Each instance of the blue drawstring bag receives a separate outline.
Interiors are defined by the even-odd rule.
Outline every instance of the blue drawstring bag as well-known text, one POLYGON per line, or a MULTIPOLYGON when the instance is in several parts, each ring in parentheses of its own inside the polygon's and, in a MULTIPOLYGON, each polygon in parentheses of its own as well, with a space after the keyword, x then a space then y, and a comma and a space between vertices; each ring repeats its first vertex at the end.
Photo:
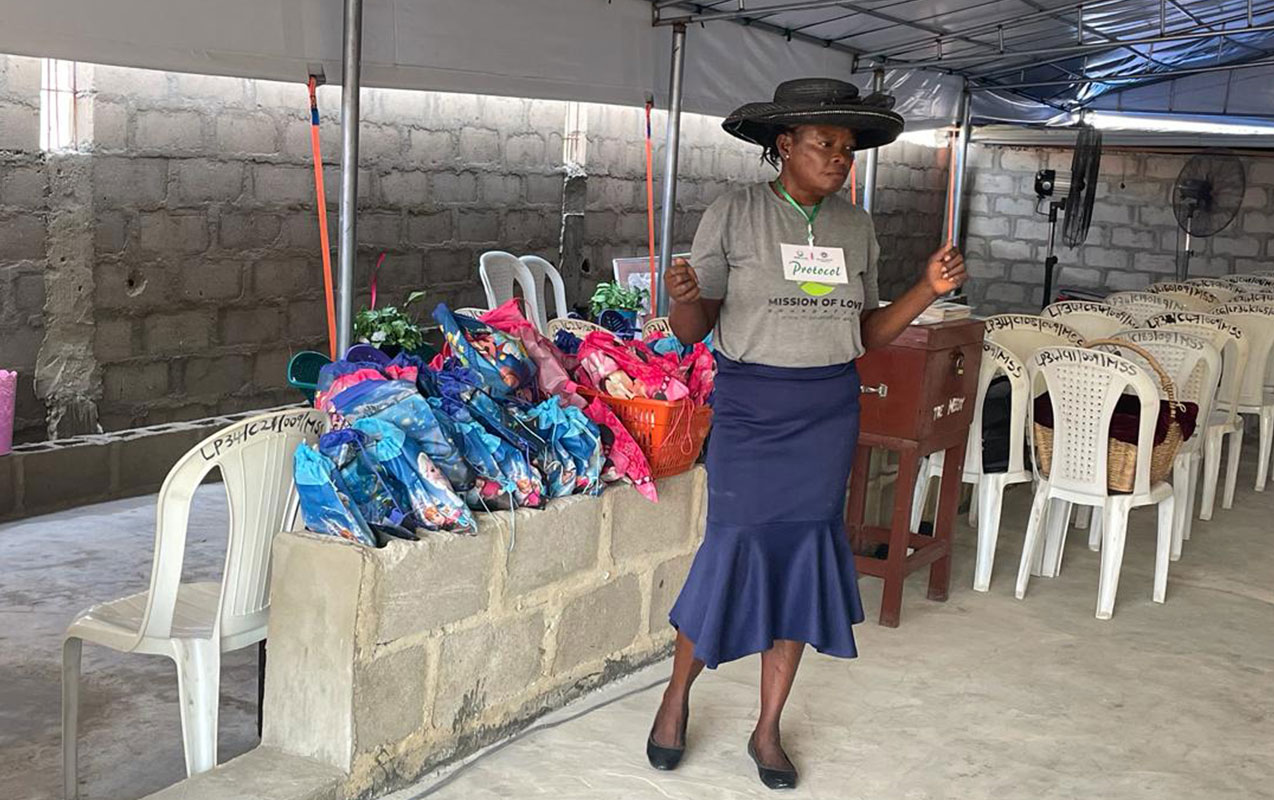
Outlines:
POLYGON ((400 507, 409 510, 411 520, 418 526, 428 530, 476 533, 476 524, 468 510, 442 474, 425 453, 397 426, 378 418, 366 418, 354 422, 354 429, 367 435, 370 442, 369 451, 388 476, 389 487, 400 507))
POLYGON ((547 445, 537 463, 543 474, 551 497, 564 497, 580 491, 581 468, 587 466, 575 458, 566 442, 574 435, 571 422, 563 412, 557 398, 550 398, 529 411, 529 416, 535 423, 539 434, 545 439, 547 445))
POLYGON ((447 429, 440 424, 428 402, 418 391, 416 383, 400 380, 385 381, 368 381, 354 385, 334 397, 332 402, 335 412, 351 423, 368 418, 380 419, 397 426, 428 455, 431 461, 442 470, 448 481, 457 491, 464 491, 472 485, 475 477, 472 470, 464 460, 453 438, 447 435, 447 429))
POLYGON ((590 495, 600 495, 605 487, 601 477, 605 461, 605 451, 603 446, 599 427, 585 415, 583 411, 575 406, 565 405, 560 409, 570 425, 569 433, 562 437, 563 445, 576 462, 579 485, 578 491, 590 495))
POLYGON ((319 438, 318 451, 333 464, 340 478, 348 489, 350 497, 368 524, 373 526, 379 524, 400 525, 407 514, 401 509, 389 487, 388 478, 383 469, 369 451, 370 441, 365 433, 352 429, 330 431, 319 438))
POLYGON ((440 325, 451 354, 464 366, 476 374, 483 388, 499 398, 519 392, 534 393, 536 369, 534 362, 528 357, 520 341, 477 320, 464 315, 455 316, 445 304, 439 304, 432 315, 440 325))
POLYGON ((350 499, 348 490, 343 487, 333 465, 312 446, 301 443, 294 455, 294 478, 300 502, 300 509, 307 529, 316 533, 335 536, 372 547, 376 547, 376 541, 366 521, 350 499))

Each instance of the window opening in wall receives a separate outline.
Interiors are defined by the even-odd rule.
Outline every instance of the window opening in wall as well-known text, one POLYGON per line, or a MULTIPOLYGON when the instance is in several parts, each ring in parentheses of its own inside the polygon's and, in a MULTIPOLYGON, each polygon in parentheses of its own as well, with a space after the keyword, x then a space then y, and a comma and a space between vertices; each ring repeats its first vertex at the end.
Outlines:
POLYGON ((587 136, 587 112, 582 103, 576 102, 567 103, 564 141, 563 160, 564 164, 582 169, 586 164, 587 136))
POLYGON ((47 58, 42 60, 42 78, 40 96, 40 115, 41 119, 40 140, 41 149, 47 152, 73 151, 78 149, 76 95, 76 62, 47 58))

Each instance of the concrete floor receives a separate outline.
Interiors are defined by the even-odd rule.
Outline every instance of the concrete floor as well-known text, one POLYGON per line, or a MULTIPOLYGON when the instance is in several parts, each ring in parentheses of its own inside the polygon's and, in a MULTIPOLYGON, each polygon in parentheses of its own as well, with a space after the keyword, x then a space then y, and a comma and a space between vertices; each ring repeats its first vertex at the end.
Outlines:
MULTIPOLYGON (((785 745, 803 775, 796 797, 910 800, 1046 799, 1159 800, 1274 797, 1274 552, 1274 491, 1255 494, 1250 469, 1243 473, 1235 508, 1196 526, 1181 561, 1171 565, 1167 603, 1152 604, 1154 510, 1134 512, 1114 619, 1095 620, 1098 555, 1086 549, 1086 531, 1071 531, 1061 577, 1032 580, 1025 601, 1012 597, 1030 490, 1010 491, 991 592, 972 592, 973 530, 961 527, 952 597, 943 605, 926 601, 921 578, 908 588, 901 629, 889 630, 875 625, 879 582, 863 580, 870 621, 856 629, 862 656, 852 663, 807 652, 785 718, 785 745)), ((595 708, 554 728, 531 731, 515 742, 392 796, 392 800, 484 800, 500 798, 719 800, 768 796, 744 750, 758 708, 756 656, 704 673, 692 696, 687 755, 676 773, 658 773, 645 764, 643 744, 669 667, 659 664, 545 721, 550 724, 595 708)))
MULTIPOLYGON (((60 666, 62 634, 73 617, 84 608, 146 589, 150 573, 155 509, 153 496, 107 503, 0 526, 0 798, 7 800, 48 800, 61 797, 60 666)), ((175 672, 170 660, 158 657, 120 654, 99 646, 85 644, 80 731, 81 797, 85 800, 134 800, 185 778, 175 672)), ((219 760, 224 761, 256 746, 256 648, 250 648, 224 656, 220 713, 219 760)), ((221 573, 228 513, 221 486, 200 488, 191 514, 185 580, 215 580, 221 573)))
MULTIPOLYGON (((971 592, 973 530, 960 526, 952 597, 945 605, 925 601, 919 577, 908 589, 900 630, 874 625, 880 584, 863 579, 870 622, 857 628, 862 658, 852 662, 807 654, 785 718, 785 744, 803 773, 796 797, 906 800, 1000 798, 1101 798, 1105 800, 1274 797, 1274 547, 1274 493, 1251 492, 1255 452, 1248 450, 1234 509, 1196 526, 1182 561, 1172 564, 1166 605, 1151 603, 1154 512, 1134 512, 1114 620, 1094 620, 1098 555, 1086 550, 1084 532, 1072 532, 1061 577, 1033 580, 1024 602, 1011 596, 1029 495, 1022 487, 1009 492, 991 592, 971 592)), ((394 795, 394 800, 514 798, 726 798, 767 797, 743 749, 757 706, 755 656, 704 674, 693 695, 688 754, 676 773, 656 773, 645 764, 643 744, 668 666, 659 664, 544 720, 563 724, 533 731, 463 766, 394 795)), ((0 799, 59 797, 59 682, 60 634, 80 608, 144 588, 149 568, 153 500, 119 502, 0 527, 0 799)), ((144 796, 184 776, 173 670, 167 661, 86 647, 86 706, 81 725, 83 797, 125 800, 144 796)), ((227 657, 222 687, 220 760, 255 746, 255 650, 227 657)), ((224 507, 218 486, 198 496, 187 576, 217 575, 224 538, 224 507)))

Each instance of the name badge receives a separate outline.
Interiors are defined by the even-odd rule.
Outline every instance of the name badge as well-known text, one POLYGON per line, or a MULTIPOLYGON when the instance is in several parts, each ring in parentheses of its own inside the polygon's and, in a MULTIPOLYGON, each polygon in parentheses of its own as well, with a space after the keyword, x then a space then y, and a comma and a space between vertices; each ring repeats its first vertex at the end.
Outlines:
POLYGON ((849 283, 843 249, 838 247, 824 247, 804 245, 781 244, 781 253, 785 279, 798 283, 845 284, 849 283))

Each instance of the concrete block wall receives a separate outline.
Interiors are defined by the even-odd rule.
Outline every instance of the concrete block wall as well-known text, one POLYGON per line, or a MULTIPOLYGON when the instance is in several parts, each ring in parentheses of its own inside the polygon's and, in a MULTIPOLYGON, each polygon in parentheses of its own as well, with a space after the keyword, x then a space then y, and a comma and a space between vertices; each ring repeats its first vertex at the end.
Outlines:
POLYGON ((39 117, 40 63, 39 59, 0 57, 0 367, 19 372, 15 432, 18 442, 43 437, 46 408, 34 391, 33 375, 45 328, 42 311, 45 303, 44 271, 47 261, 48 184, 40 148, 39 117))
POLYGON ((280 534, 275 544, 263 746, 335 767, 346 773, 343 798, 378 796, 512 733, 583 693, 667 654, 674 633, 666 618, 702 535, 706 501, 705 471, 700 468, 659 482, 660 503, 653 506, 630 487, 612 487, 600 498, 575 497, 553 502, 546 510, 480 515, 480 531, 474 538, 438 533, 419 543, 393 542, 386 549, 374 550, 307 533, 280 534))
MULTIPOLYGON (((0 56, 0 364, 21 371, 18 441, 94 432, 97 421, 107 432, 267 407, 297 399, 285 380, 286 360, 299 349, 321 348, 326 331, 305 87, 291 84, 80 64, 77 75, 81 153, 41 154, 38 133, 39 59, 0 56), (74 355, 74 385, 52 368, 74 355), (48 365, 49 381, 36 387, 31 378, 37 363, 48 365), (80 419, 79 430, 57 425, 70 415, 80 419)), ((380 303, 400 302, 411 289, 428 289, 422 315, 438 301, 471 306, 483 300, 476 268, 478 254, 492 248, 543 255, 562 267, 571 303, 584 304, 599 281, 610 279, 612 258, 647 252, 642 109, 588 105, 582 237, 563 260, 563 140, 567 103, 393 90, 364 90, 360 164, 359 249, 355 283, 362 306, 371 267, 380 251, 388 254, 380 275, 380 303)), ((882 244, 882 292, 888 297, 908 283, 940 238, 947 152, 900 142, 883 151, 877 224, 882 244)), ((774 175, 755 148, 725 135, 716 118, 685 116, 675 246, 687 249, 703 209, 725 190, 774 175)), ((339 87, 319 89, 329 226, 336 233, 339 87)), ((662 143, 664 115, 656 114, 655 136, 662 143)), ((654 156, 658 173, 664 162, 661 143, 654 156)))
MULTIPOLYGON (((980 312, 1038 311, 1042 299, 1043 269, 1048 231, 1047 216, 1035 214, 1034 173, 1041 168, 1069 171, 1073 151, 1061 148, 1023 148, 976 144, 971 146, 965 249, 971 277, 969 292, 980 312)), ((1109 149, 1103 154, 1091 229, 1084 245, 1071 250, 1058 242, 1059 284, 1109 291, 1134 290, 1174 277, 1178 241, 1182 236, 1171 207, 1171 187, 1190 155, 1109 149)), ((1274 158, 1244 155, 1248 187, 1238 218, 1227 228, 1210 239, 1195 240, 1189 274, 1198 277, 1268 269, 1274 264, 1274 226, 1268 206, 1274 198, 1274 158)))

